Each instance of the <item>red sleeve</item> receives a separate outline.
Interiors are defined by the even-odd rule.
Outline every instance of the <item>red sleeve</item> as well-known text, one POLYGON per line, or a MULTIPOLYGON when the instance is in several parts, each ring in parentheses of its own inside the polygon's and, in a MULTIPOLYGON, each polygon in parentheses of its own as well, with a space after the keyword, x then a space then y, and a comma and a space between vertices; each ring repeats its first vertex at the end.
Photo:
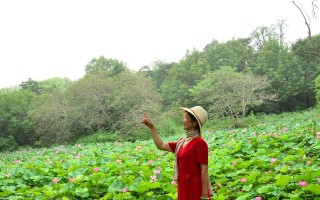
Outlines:
POLYGON ((175 142, 168 142, 169 145, 173 153, 175 153, 175 151, 177 144, 182 138, 177 141, 175 142))
POLYGON ((205 140, 201 139, 197 142, 196 147, 197 157, 197 161, 202 164, 208 165, 208 146, 205 140))

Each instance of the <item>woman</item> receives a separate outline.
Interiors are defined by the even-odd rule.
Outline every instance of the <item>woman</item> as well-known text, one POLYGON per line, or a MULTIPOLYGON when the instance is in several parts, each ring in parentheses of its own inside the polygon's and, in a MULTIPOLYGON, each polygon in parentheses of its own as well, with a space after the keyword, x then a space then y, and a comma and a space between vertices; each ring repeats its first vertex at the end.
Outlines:
POLYGON ((159 136, 155 127, 150 118, 144 112, 144 117, 141 122, 142 123, 149 127, 155 144, 157 148, 162 150, 175 153, 175 173, 174 177, 178 182, 178 200, 187 200, 210 199, 210 188, 208 172, 208 146, 204 139, 201 136, 201 127, 204 125, 208 118, 206 111, 200 106, 196 106, 191 108, 180 108, 184 117, 183 124, 186 136, 187 137, 174 142, 164 143, 159 136))

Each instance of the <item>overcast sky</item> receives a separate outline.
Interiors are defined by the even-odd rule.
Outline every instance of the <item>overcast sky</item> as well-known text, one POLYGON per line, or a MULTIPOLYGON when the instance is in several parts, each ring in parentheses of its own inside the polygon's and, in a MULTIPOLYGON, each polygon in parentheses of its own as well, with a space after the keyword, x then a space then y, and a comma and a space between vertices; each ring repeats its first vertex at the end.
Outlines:
MULTIPOLYGON (((248 37, 258 26, 270 26, 279 20, 286 19, 288 26, 285 30, 287 40, 292 42, 299 38, 305 38, 307 34, 307 29, 299 11, 290 0, 50 0, 0 0, 0 88, 17 85, 29 78, 39 81, 55 77, 67 77, 73 80, 81 78, 85 73, 85 65, 93 58, 102 55, 106 57, 120 60, 126 63, 129 68, 136 70, 157 60, 162 60, 168 62, 177 62, 183 57, 187 49, 195 48, 200 50, 214 39, 224 42, 234 38, 248 37)), ((311 17, 311 0, 296 1, 301 3, 311 17)), ((319 22, 312 21, 313 34, 319 33, 319 22)))

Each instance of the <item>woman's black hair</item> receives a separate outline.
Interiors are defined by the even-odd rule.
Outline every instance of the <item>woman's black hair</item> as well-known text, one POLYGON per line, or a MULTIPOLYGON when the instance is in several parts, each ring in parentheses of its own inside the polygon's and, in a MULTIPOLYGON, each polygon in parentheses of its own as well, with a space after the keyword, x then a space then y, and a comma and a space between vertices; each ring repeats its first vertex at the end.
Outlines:
POLYGON ((186 112, 190 117, 193 122, 197 122, 196 123, 195 129, 199 130, 200 133, 200 125, 199 125, 197 120, 195 116, 188 112, 186 112))

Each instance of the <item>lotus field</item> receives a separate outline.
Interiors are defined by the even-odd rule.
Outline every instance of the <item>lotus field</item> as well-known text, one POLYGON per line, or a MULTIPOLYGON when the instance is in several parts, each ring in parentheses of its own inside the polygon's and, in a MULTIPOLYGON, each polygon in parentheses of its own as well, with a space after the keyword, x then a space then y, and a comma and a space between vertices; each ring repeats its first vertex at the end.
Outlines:
MULTIPOLYGON (((176 182, 172 180, 173 172, 174 154, 157 150, 151 140, 132 143, 124 143, 120 142, 93 144, 88 145, 80 144, 69 146, 58 146, 50 148, 32 149, 24 149, 14 152, 1 152, 0 157, 0 199, 137 199, 146 200, 150 199, 168 200, 177 198, 177 191, 176 182)), ((224 130, 204 130, 203 136, 209 145, 209 172, 214 194, 213 199, 236 199, 240 200, 249 199, 253 200, 266 199, 320 199, 320 121, 319 116, 306 116, 301 118, 284 118, 268 124, 238 129, 224 130)), ((161 138, 165 141, 173 141, 184 136, 183 135, 161 138)))

